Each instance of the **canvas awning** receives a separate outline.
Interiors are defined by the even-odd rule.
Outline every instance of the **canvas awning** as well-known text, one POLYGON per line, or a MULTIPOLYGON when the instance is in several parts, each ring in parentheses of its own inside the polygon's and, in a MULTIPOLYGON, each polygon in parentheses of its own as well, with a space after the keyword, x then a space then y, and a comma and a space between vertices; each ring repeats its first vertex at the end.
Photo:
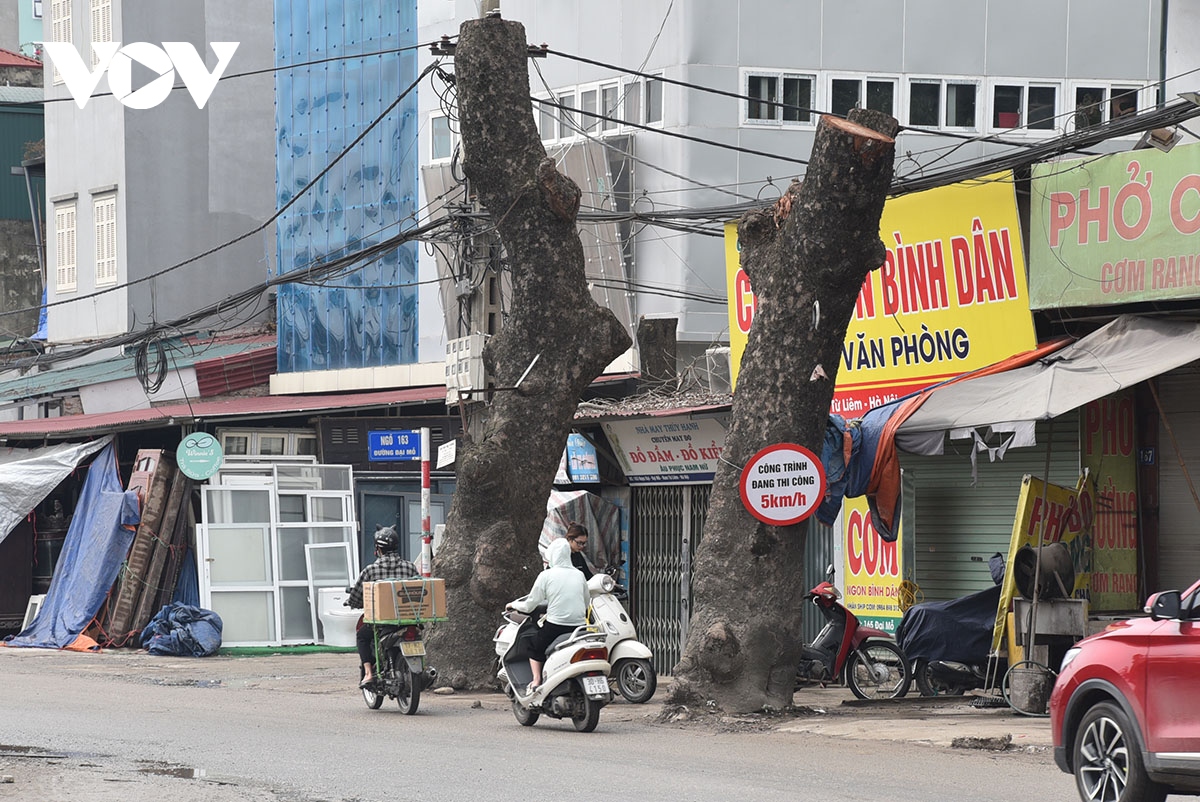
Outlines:
POLYGON ((1090 402, 1200 359, 1200 323, 1124 315, 1094 332, 1030 364, 1009 370, 975 377, 967 376, 929 390, 925 400, 896 429, 903 435, 1054 418, 1090 402))
MULTIPOLYGON (((843 467, 844 477, 830 487, 849 497, 866 495, 877 532, 886 540, 895 540, 901 496, 899 450, 924 454, 941 453, 945 432, 1006 424, 1013 428, 1058 416, 1090 402, 1200 359, 1200 322, 1124 315, 1075 342, 1055 341, 873 409, 846 431, 834 424, 823 455, 828 472, 831 462, 825 455, 838 452, 845 437, 859 437, 843 467)), ((822 510, 835 510, 841 497, 828 499, 822 510)))

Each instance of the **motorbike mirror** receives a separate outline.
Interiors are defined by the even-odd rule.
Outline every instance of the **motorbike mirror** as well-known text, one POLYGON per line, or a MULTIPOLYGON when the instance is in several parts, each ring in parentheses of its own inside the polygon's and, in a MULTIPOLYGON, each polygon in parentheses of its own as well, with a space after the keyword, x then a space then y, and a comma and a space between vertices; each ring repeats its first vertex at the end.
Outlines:
POLYGON ((831 562, 827 567, 826 571, 826 575, 831 581, 835 574, 835 567, 831 562))

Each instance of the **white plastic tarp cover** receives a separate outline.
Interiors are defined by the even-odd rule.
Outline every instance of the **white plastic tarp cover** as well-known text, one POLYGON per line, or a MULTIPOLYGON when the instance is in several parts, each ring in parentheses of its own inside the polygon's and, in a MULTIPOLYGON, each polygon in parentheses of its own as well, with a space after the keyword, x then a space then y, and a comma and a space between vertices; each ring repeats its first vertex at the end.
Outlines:
POLYGON ((0 542, 4 541, 18 523, 70 474, 83 459, 99 451, 112 440, 112 435, 81 444, 68 443, 32 449, 0 448, 0 542))
POLYGON ((1200 359, 1200 323, 1125 315, 1033 364, 1000 373, 964 379, 933 389, 926 401, 897 428, 900 434, 940 431, 985 426, 998 423, 1051 419, 1085 404, 1200 359))

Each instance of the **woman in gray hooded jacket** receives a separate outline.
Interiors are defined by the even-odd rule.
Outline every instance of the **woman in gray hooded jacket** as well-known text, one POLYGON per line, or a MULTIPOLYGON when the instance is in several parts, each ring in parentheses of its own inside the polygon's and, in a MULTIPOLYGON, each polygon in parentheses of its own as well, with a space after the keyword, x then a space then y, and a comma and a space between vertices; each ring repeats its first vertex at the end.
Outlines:
POLYGON ((572 633, 577 627, 585 625, 589 598, 587 582, 582 573, 572 565, 570 546, 566 539, 560 538, 552 542, 547 549, 548 567, 539 574, 527 597, 510 603, 509 608, 528 613, 543 605, 548 608, 532 646, 535 656, 530 658, 533 680, 529 688, 530 692, 542 683, 542 669, 546 656, 546 649, 560 635, 572 633))

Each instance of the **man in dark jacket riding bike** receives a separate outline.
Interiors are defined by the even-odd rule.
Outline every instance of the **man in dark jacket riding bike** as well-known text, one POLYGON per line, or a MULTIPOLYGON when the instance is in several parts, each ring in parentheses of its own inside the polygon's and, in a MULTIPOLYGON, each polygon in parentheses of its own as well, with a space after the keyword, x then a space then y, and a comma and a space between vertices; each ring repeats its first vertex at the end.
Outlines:
MULTIPOLYGON (((397 551, 398 537, 394 526, 384 528, 377 526, 374 538, 376 560, 363 570, 345 602, 346 606, 362 609, 363 605, 363 581, 377 581, 420 578, 420 574, 414 563, 401 557, 397 551)), ((374 658, 375 626, 365 623, 359 629, 356 636, 357 651, 362 665, 363 676, 359 688, 369 687, 374 681, 374 658)))

